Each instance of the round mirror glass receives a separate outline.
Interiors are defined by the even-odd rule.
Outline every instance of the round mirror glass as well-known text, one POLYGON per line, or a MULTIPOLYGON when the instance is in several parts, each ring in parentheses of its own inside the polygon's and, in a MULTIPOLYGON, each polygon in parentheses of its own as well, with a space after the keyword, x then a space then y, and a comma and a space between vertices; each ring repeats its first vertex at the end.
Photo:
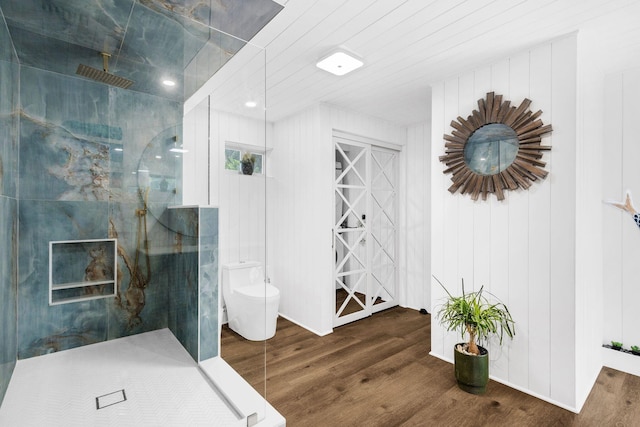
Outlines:
POLYGON ((494 175, 504 170, 514 162, 519 148, 519 141, 516 133, 510 126, 503 124, 496 123, 483 126, 477 129, 468 139, 464 148, 464 158, 465 162, 472 171, 481 175, 494 175))

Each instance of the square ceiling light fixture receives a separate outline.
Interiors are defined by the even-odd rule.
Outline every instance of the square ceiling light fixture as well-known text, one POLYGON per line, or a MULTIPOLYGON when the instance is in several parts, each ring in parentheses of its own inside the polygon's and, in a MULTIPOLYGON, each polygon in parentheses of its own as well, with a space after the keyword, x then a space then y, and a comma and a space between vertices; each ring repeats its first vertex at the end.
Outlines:
POLYGON ((364 64, 362 60, 352 53, 347 51, 344 49, 336 49, 318 61, 316 65, 319 68, 338 76, 344 75, 360 67, 364 64))

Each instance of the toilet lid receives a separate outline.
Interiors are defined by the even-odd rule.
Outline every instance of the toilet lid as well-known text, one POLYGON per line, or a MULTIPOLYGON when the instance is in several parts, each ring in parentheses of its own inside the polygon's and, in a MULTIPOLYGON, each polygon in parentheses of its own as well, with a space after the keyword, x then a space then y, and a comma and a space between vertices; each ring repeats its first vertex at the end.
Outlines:
POLYGON ((235 291, 240 294, 250 297, 257 298, 270 298, 275 297, 279 295, 279 290, 272 285, 266 284, 268 285, 258 285, 244 286, 236 289, 235 291))

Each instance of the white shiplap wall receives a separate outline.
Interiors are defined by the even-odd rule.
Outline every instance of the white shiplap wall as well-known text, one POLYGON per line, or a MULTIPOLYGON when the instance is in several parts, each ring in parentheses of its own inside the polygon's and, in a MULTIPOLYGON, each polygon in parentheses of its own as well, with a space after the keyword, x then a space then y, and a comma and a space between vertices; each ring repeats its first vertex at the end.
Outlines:
POLYGON ((268 214, 270 234, 268 239, 270 263, 273 268, 273 277, 281 291, 280 314, 321 336, 331 331, 330 292, 331 280, 331 224, 327 225, 332 201, 332 153, 330 143, 322 143, 319 107, 314 107, 274 124, 274 149, 271 156, 273 183, 269 192, 268 214))
MULTIPOLYGON (((460 279, 464 278, 467 291, 483 286, 507 304, 516 322, 517 336, 500 347, 497 343, 489 343, 492 378, 569 409, 576 408, 575 344, 576 340, 575 278, 576 132, 576 36, 570 36, 532 49, 434 85, 433 96, 431 179, 432 227, 431 270, 453 292, 460 293, 460 279), (526 191, 508 192, 504 201, 499 202, 493 197, 486 201, 473 202, 468 195, 451 195, 448 191, 451 176, 442 174, 443 166, 437 158, 443 154, 442 134, 451 132, 450 121, 459 115, 465 117, 477 106, 476 101, 492 90, 518 105, 525 97, 532 99, 532 111, 543 110, 542 121, 553 124, 554 132, 542 142, 553 146, 552 152, 544 155, 550 175, 526 191)), ((432 355, 452 361, 454 343, 461 341, 458 334, 445 332, 435 319, 432 324, 432 355)), ((434 281, 432 292, 434 312, 445 293, 434 281)))
POLYGON ((184 122, 185 147, 189 150, 184 156, 184 192, 183 205, 211 205, 220 207, 219 228, 219 261, 221 266, 225 263, 248 260, 266 261, 266 192, 271 178, 261 174, 247 176, 224 169, 224 151, 226 141, 267 148, 267 141, 271 138, 272 126, 263 121, 218 111, 210 110, 206 99, 186 114, 184 122))
POLYGON ((210 171, 211 204, 219 206, 220 217, 219 252, 220 265, 231 262, 251 260, 266 262, 266 192, 270 182, 267 164, 267 175, 259 174, 248 176, 224 169, 224 157, 225 143, 228 141, 267 148, 267 140, 270 140, 272 126, 263 121, 212 110, 210 116, 210 142, 211 146, 210 171))
MULTIPOLYGON (((603 213, 603 307, 604 312, 603 343, 609 344, 612 340, 622 342, 627 349, 633 345, 640 346, 640 331, 638 327, 638 302, 640 298, 640 232, 632 220, 630 215, 610 206, 603 206, 603 213)), ((637 122, 640 115, 640 107, 636 101, 640 96, 640 68, 607 76, 605 83, 605 119, 603 159, 603 199, 623 201, 626 189, 632 192, 634 207, 640 211, 640 176, 638 165, 640 161, 640 146, 637 134, 637 122)), ((603 349, 605 365, 621 370, 640 375, 640 357, 623 354, 612 354, 612 350, 603 349)))
POLYGON ((401 288, 400 297, 402 305, 418 310, 424 308, 431 312, 430 278, 431 274, 431 229, 430 225, 431 207, 430 195, 431 155, 431 131, 430 122, 420 123, 407 127, 407 143, 401 155, 406 166, 402 173, 401 186, 405 195, 401 202, 401 209, 404 213, 405 222, 401 230, 400 240, 405 246, 401 248, 401 277, 400 282, 404 284, 401 288))
POLYGON ((401 145, 406 144, 406 129, 386 121, 320 104, 274 124, 274 148, 271 156, 274 178, 268 194, 269 235, 268 239, 270 263, 273 267, 273 277, 281 288, 281 314, 293 321, 320 335, 330 333, 332 329, 333 278, 332 226, 334 218, 333 185, 335 160, 332 135, 334 129, 369 138, 401 145))
POLYGON ((209 112, 208 97, 184 115, 183 143, 183 148, 188 151, 182 154, 183 158, 183 196, 182 200, 184 205, 208 205, 210 196, 208 179, 209 175, 209 112))
POLYGON ((611 46, 603 42, 600 32, 581 31, 578 35, 578 94, 576 148, 576 157, 578 161, 576 165, 576 278, 575 302, 576 312, 576 348, 580 349, 576 354, 576 407, 580 409, 588 397, 602 367, 601 343, 604 313, 602 311, 603 289, 602 283, 603 239, 602 228, 593 224, 602 224, 603 207, 602 202, 603 170, 602 165, 604 109, 604 78, 603 65, 609 65, 609 61, 604 61, 603 50, 609 50, 611 46))

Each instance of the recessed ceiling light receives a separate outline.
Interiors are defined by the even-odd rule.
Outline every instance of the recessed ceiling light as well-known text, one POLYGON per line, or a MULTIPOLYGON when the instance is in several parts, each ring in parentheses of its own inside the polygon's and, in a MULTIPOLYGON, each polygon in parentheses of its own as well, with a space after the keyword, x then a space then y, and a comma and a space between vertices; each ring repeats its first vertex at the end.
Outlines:
POLYGON ((175 81, 167 79, 166 79, 162 81, 163 84, 168 87, 172 87, 176 85, 175 81))
POLYGON ((253 101, 247 101, 245 104, 246 107, 251 108, 255 108, 257 106, 257 102, 253 101))
POLYGON ((123 148, 114 148, 114 151, 121 152, 123 151, 123 148))
POLYGON ((321 59, 316 65, 318 67, 335 75, 342 76, 360 67, 364 64, 362 60, 358 58, 354 55, 343 50, 336 50, 321 59))

